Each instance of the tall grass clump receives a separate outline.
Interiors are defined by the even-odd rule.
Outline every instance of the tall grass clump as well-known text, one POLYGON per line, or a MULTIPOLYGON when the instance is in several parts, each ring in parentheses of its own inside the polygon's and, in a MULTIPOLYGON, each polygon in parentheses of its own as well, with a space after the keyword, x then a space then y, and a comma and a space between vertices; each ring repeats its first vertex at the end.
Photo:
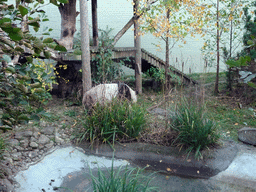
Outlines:
MULTIPOLYGON (((0 163, 3 158, 3 153, 5 152, 6 148, 6 144, 4 139, 1 135, 0 140, 0 163)), ((5 172, 5 171, 1 169, 1 166, 0 169, 0 178, 4 178, 5 172)))
POLYGON ((5 152, 6 146, 5 141, 1 136, 0 138, 0 160, 3 159, 3 153, 5 152))
POLYGON ((94 176, 91 171, 90 173, 92 181, 92 183, 93 191, 100 192, 145 192, 152 191, 156 189, 156 187, 149 187, 149 184, 152 179, 152 176, 154 173, 147 176, 143 176, 142 171, 145 169, 135 168, 129 168, 126 166, 124 170, 122 166, 115 170, 113 167, 113 160, 111 169, 104 173, 102 171, 99 167, 98 170, 97 176, 94 176))
POLYGON ((113 141, 113 139, 120 141, 124 141, 128 139, 136 139, 139 135, 143 128, 146 122, 145 115, 146 111, 138 105, 130 102, 126 100, 115 99, 111 100, 113 101, 105 104, 101 104, 97 103, 87 115, 83 124, 85 130, 79 135, 80 141, 83 139, 89 140, 92 144, 96 140, 103 142, 108 142, 113 141))
POLYGON ((217 142, 219 138, 219 134, 217 132, 217 127, 215 123, 211 120, 207 119, 206 114, 205 106, 202 104, 197 105, 191 102, 189 102, 183 98, 177 106, 176 115, 172 117, 171 129, 177 131, 178 135, 172 143, 186 148, 186 153, 188 153, 187 158, 191 152, 195 150, 195 158, 203 157, 200 151, 217 142))

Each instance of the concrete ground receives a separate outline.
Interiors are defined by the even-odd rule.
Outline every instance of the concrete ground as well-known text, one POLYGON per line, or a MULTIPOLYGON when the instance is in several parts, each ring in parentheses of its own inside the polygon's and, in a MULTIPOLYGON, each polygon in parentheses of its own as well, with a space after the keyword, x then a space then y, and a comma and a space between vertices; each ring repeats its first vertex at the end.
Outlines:
MULTIPOLYGON (((202 160, 197 160, 192 157, 187 158, 172 147, 163 147, 140 143, 133 143, 122 145, 115 145, 115 156, 114 167, 117 168, 122 165, 127 165, 130 167, 134 167, 138 166, 143 167, 149 167, 142 173, 149 176, 153 171, 157 171, 151 181, 151 186, 159 187, 157 191, 196 191, 256 191, 256 147, 230 141, 225 141, 219 146, 203 152, 206 157, 202 160)), ((111 158, 113 154, 112 149, 106 145, 101 146, 96 149, 90 149, 88 144, 83 144, 76 148, 71 146, 59 149, 48 155, 39 163, 30 166, 28 170, 19 173, 15 178, 19 184, 16 189, 17 192, 35 191, 62 191, 60 192, 72 191, 76 192, 93 191, 90 182, 90 169, 95 176, 97 176, 98 168, 105 172, 111 167, 112 163, 111 158)))

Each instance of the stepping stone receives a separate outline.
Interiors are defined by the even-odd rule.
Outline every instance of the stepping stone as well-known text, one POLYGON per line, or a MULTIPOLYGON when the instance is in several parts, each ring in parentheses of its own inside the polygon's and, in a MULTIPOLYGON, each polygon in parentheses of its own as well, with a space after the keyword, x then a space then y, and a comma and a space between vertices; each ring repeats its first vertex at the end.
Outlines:
POLYGON ((238 137, 240 141, 253 145, 256 145, 256 128, 245 127, 241 129, 238 132, 238 137))

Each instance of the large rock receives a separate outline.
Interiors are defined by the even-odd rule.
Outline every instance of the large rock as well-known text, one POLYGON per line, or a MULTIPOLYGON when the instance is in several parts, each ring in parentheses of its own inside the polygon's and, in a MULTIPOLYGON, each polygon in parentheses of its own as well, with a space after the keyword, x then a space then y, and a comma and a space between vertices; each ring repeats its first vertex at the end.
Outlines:
POLYGON ((40 144, 44 145, 48 143, 49 143, 50 139, 46 136, 44 135, 40 135, 39 139, 38 140, 38 144, 40 144))
POLYGON ((238 137, 240 141, 253 145, 256 145, 256 128, 253 128, 245 127, 241 129, 238 132, 238 137))
POLYGON ((103 104, 108 101, 111 101, 114 97, 126 98, 134 102, 137 102, 137 97, 135 91, 134 91, 127 85, 123 83, 118 83, 113 84, 101 84, 95 87, 94 87, 85 93, 83 99, 83 104, 86 108, 90 108, 91 107, 98 102, 101 104, 103 104))

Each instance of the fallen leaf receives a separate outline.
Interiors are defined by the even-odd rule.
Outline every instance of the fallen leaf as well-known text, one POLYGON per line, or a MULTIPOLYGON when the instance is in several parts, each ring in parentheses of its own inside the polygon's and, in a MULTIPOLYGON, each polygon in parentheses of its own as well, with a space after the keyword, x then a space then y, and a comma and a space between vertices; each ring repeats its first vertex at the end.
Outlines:
POLYGON ((75 123, 71 126, 74 127, 77 123, 77 121, 75 119, 75 123))
POLYGON ((173 171, 169 168, 167 168, 167 171, 173 171))
POLYGON ((238 123, 233 124, 236 125, 238 125, 238 123))

